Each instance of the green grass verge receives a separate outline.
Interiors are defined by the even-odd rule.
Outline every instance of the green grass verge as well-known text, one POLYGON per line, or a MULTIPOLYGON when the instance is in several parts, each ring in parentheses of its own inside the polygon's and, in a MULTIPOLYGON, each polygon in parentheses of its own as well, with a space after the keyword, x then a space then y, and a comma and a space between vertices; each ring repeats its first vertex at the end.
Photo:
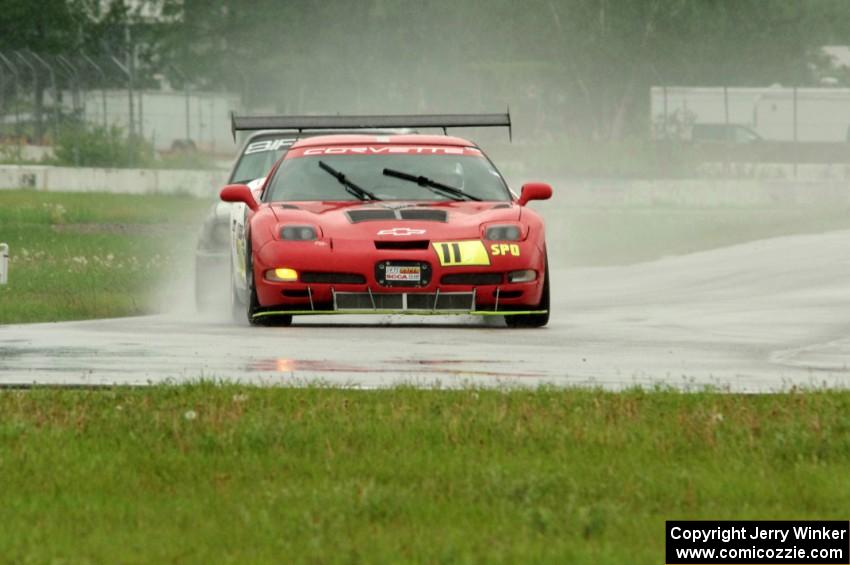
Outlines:
POLYGON ((0 288, 0 323, 50 321, 131 315, 151 312, 154 295, 162 279, 180 251, 193 244, 197 222, 207 204, 189 197, 96 194, 44 193, 29 191, 0 191, 0 240, 11 246, 9 285, 0 288))
POLYGON ((665 519, 846 519, 850 501, 850 392, 747 396, 704 393, 564 391, 455 391, 250 388, 204 385, 111 390, 41 390, 0 392, 0 555, 9 562, 443 562, 663 563, 665 519))

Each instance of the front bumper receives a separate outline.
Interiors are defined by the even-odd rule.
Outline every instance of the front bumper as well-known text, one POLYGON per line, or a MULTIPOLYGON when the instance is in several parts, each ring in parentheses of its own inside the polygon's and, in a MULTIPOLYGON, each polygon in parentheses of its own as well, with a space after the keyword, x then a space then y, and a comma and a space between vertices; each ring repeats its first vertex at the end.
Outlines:
MULTIPOLYGON (((254 277, 258 300, 263 310, 280 313, 305 314, 351 313, 380 314, 456 314, 501 315, 513 313, 541 313, 536 307, 540 304, 545 273, 545 254, 530 242, 519 242, 515 255, 489 255, 490 266, 442 265, 439 256, 432 248, 420 250, 376 250, 372 243, 348 246, 334 242, 334 250, 306 243, 283 245, 267 245, 254 255, 254 277), (378 276, 378 266, 388 261, 402 263, 417 262, 427 266, 429 274, 426 282, 417 286, 396 283, 388 284, 378 276), (356 275, 359 279, 355 284, 338 277, 337 282, 302 282, 300 274, 317 273, 356 275), (264 274, 269 270, 284 267, 299 272, 299 281, 283 282, 266 280, 264 274), (510 283, 506 274, 518 270, 533 270, 537 274, 534 281, 510 283), (453 284, 459 279, 458 275, 488 275, 487 284, 453 284), (359 296, 357 307, 350 307, 350 296, 359 296)), ((312 275, 313 281, 322 279, 312 275)))

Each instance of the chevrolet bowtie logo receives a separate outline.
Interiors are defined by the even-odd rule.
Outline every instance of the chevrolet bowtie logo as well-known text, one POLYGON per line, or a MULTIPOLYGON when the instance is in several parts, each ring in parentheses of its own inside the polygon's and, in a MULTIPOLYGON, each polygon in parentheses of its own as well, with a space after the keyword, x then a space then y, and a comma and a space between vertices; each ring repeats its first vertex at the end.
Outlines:
POLYGON ((421 235, 426 233, 426 230, 422 229, 414 229, 403 227, 399 227, 397 228, 381 230, 376 235, 406 236, 415 235, 421 235))

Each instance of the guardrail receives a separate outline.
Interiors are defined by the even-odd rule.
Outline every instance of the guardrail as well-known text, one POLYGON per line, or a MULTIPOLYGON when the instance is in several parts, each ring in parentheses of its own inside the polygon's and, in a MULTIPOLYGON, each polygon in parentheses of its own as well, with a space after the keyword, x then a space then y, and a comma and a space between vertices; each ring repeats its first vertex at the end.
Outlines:
POLYGON ((40 191, 84 192, 104 192, 134 194, 183 194, 206 198, 214 198, 226 181, 226 171, 213 170, 123 169, 58 167, 38 165, 0 165, 0 189, 10 189, 29 188, 40 191))
POLYGON ((8 268, 9 248, 8 244, 4 243, 0 243, 0 285, 5 285, 8 281, 8 268))

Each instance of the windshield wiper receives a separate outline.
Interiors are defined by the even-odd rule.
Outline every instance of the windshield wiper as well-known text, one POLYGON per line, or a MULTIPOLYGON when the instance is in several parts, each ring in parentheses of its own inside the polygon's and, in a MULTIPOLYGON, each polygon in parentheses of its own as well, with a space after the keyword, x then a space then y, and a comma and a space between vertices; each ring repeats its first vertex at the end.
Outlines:
POLYGON ((470 194, 462 190, 433 180, 427 177, 414 175, 391 169, 386 168, 382 170, 384 175, 415 183, 421 186, 431 189, 436 193, 442 193, 443 196, 447 195, 457 201, 467 199, 477 201, 481 201, 481 199, 470 194))
POLYGON ((322 161, 318 162, 319 167, 333 176, 339 183, 343 185, 348 193, 361 200, 381 200, 372 193, 351 182, 345 175, 322 161))

